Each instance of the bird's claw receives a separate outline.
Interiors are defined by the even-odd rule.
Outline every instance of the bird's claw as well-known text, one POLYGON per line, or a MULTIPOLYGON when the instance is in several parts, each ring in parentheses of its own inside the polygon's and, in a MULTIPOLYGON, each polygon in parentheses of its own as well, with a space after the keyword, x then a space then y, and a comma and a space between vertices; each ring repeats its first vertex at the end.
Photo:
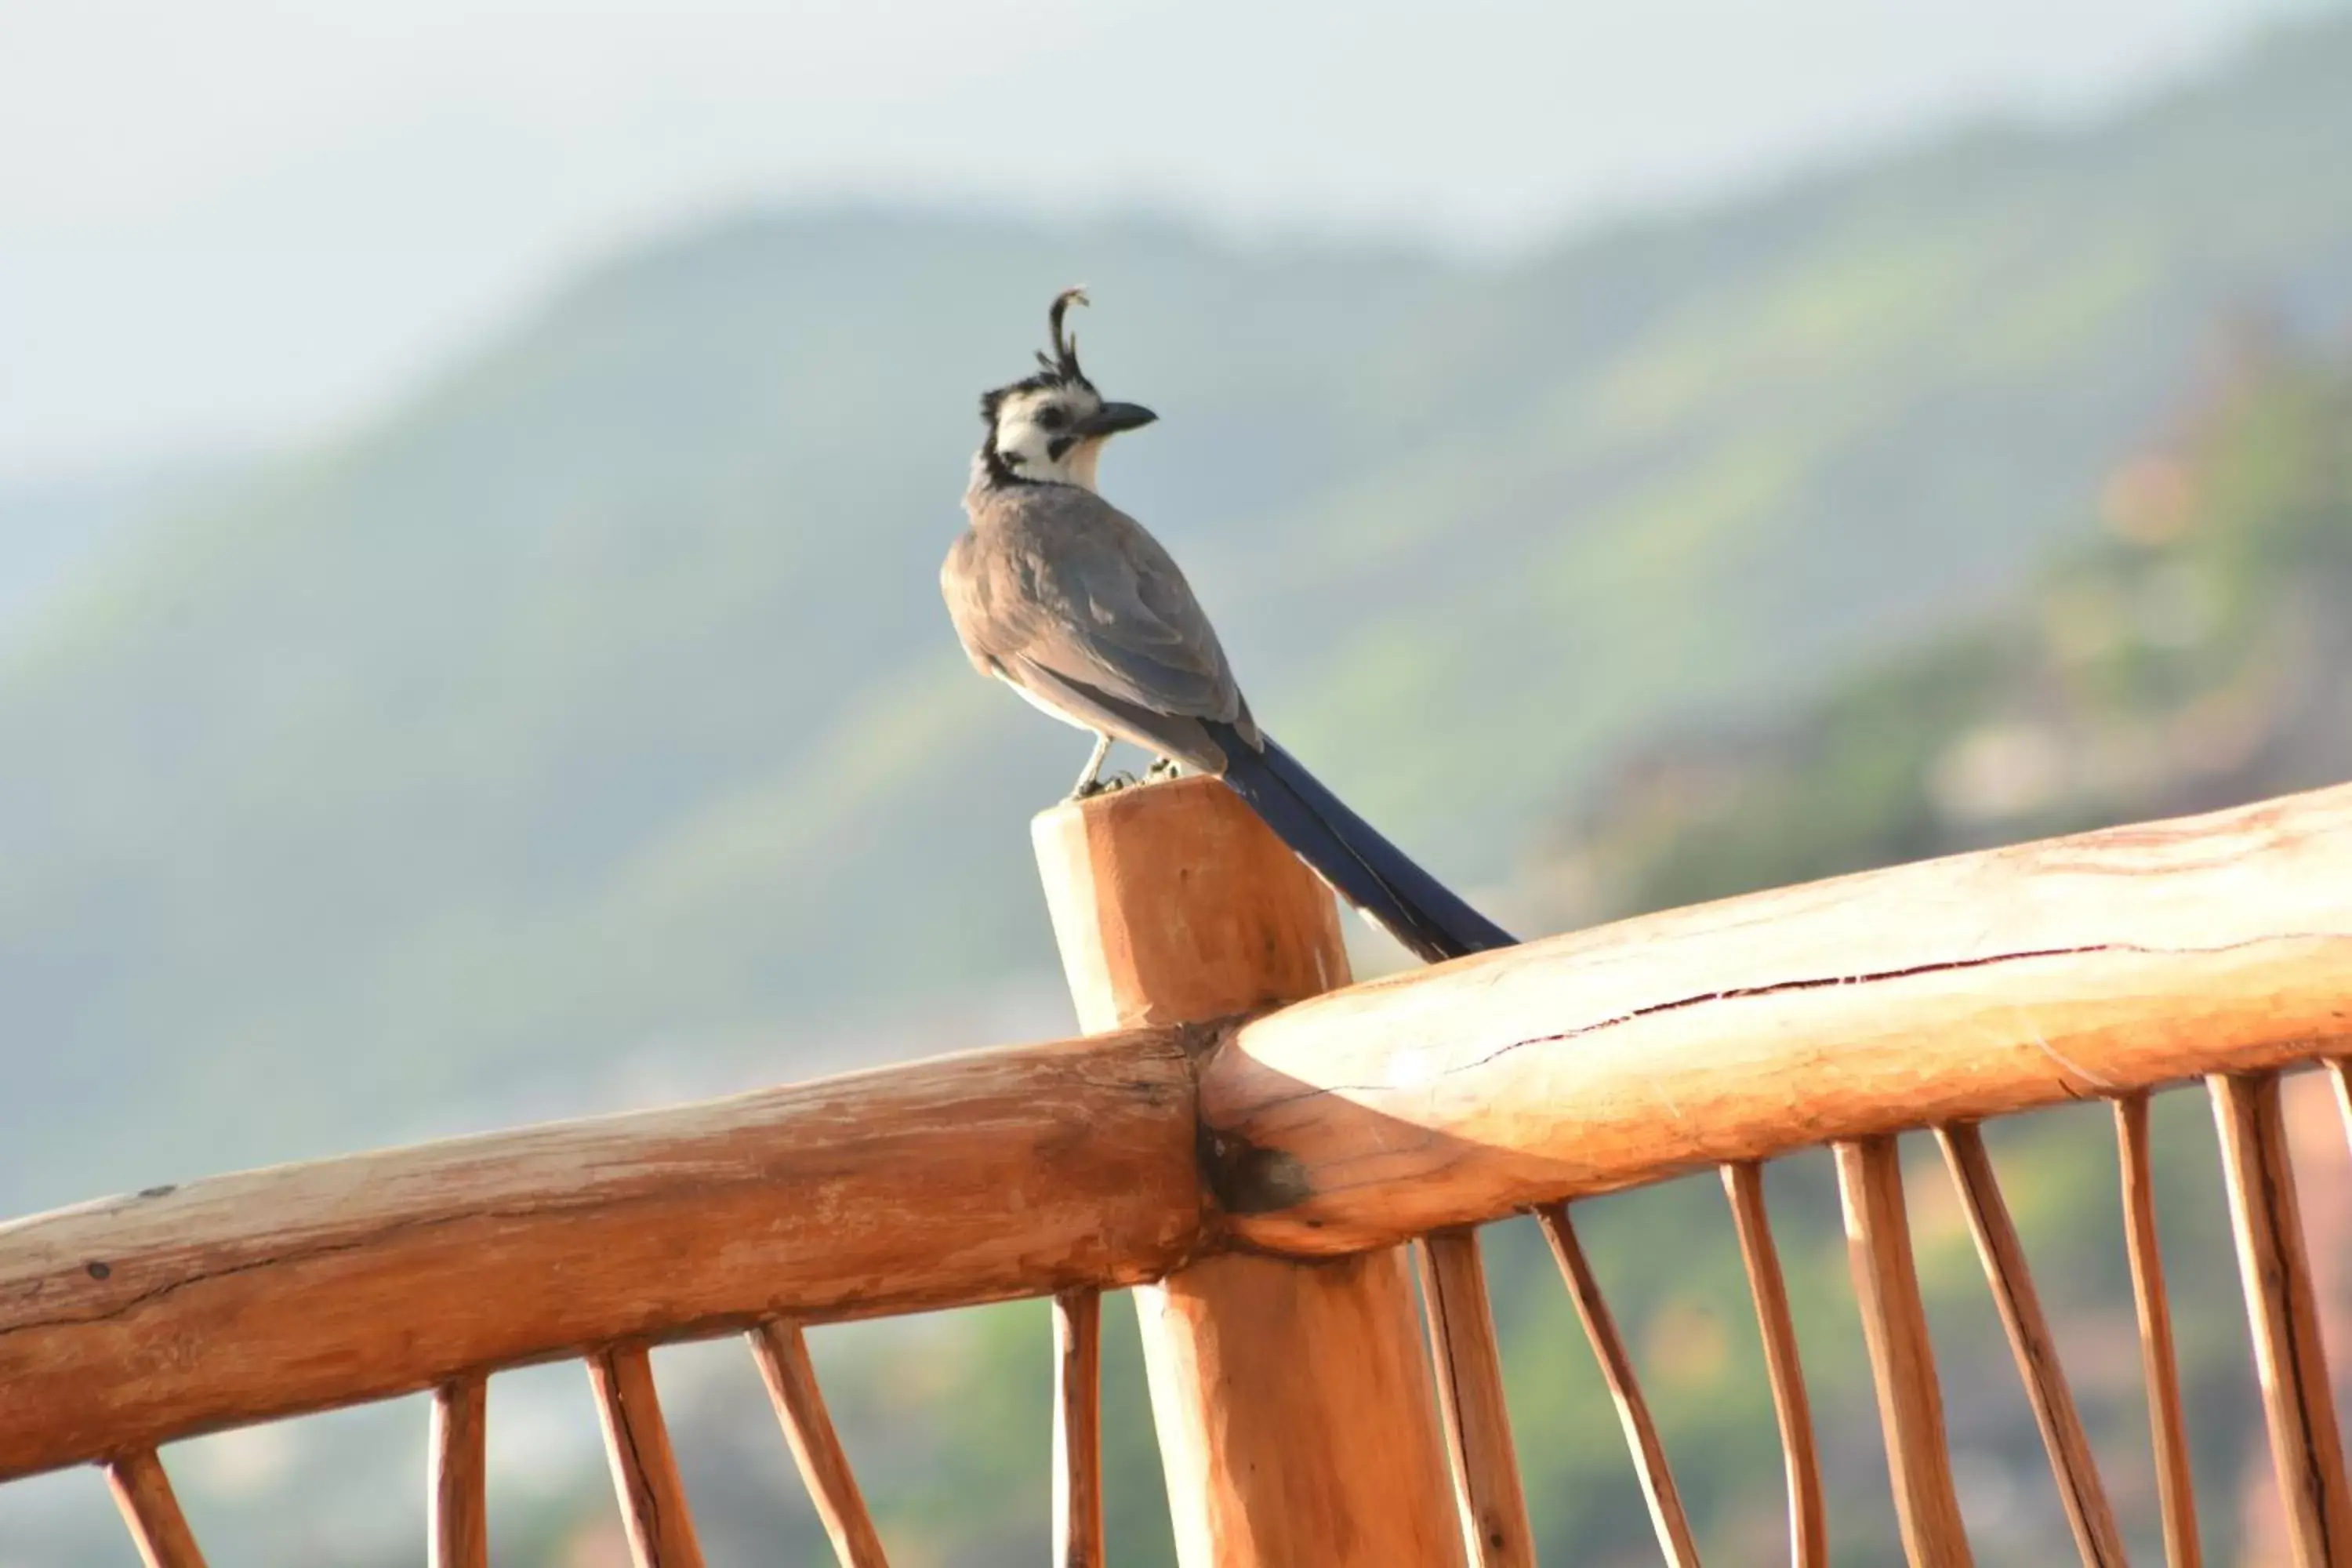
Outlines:
POLYGON ((1067 799, 1074 802, 1080 801, 1137 786, 1138 781, 1132 773, 1121 772, 1104 776, 1097 776, 1074 792, 1067 799))

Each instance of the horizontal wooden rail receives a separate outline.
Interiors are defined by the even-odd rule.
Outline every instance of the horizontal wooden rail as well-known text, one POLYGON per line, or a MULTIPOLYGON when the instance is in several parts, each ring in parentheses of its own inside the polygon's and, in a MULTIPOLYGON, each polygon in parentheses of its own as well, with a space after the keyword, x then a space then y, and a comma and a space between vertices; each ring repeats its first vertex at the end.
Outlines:
POLYGON ((1722 901, 1544 941, 1314 998, 1247 1023, 1203 1065, 1201 1092, 1213 1187, 1240 1241, 1287 1254, 1339 1253, 1721 1163, 1766 1158, 1797 1147, 1988 1116, 2221 1071, 2258 1069, 2352 1047, 2352 785, 2203 816, 1977 853, 1722 901))
POLYGON ((1202 1238, 1192 1072, 1179 1032, 1143 1029, 1065 1043, 982 1052, 674 1110, 604 1118, 209 1180, 0 1225, 0 1479, 120 1453, 198 1432, 427 1388, 470 1370, 551 1358, 617 1337, 676 1338, 740 1330, 775 1314, 803 1320, 875 1314, 1159 1277, 1198 1248, 1202 1238))

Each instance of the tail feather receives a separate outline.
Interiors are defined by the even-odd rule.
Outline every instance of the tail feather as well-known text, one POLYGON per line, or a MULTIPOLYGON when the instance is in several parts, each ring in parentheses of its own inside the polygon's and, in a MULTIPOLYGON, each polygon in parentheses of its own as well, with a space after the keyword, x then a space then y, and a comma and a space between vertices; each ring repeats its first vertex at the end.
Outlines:
POLYGON ((1432 963, 1516 943, 1517 940, 1448 889, 1345 805, 1270 737, 1256 750, 1230 726, 1211 723, 1206 727, 1229 761, 1223 779, 1281 838, 1341 895, 1421 957, 1432 963))

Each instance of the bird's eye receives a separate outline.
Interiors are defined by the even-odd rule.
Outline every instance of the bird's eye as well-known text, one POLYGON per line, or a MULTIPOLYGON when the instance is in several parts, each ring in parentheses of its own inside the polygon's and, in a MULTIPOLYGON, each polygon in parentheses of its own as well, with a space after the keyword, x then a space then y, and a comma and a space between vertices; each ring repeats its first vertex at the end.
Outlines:
POLYGON ((1048 405, 1039 411, 1035 416, 1036 423, 1043 428, 1050 431, 1062 429, 1069 419, 1066 411, 1058 405, 1048 405))

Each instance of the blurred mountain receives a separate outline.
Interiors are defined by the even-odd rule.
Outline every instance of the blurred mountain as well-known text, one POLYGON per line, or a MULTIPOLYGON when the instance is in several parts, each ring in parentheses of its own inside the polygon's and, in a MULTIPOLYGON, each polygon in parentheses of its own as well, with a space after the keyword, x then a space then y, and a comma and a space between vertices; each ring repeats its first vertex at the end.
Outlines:
POLYGON ((138 468, 129 472, 79 473, 0 482, 0 648, 26 635, 57 599, 144 525, 186 509, 229 483, 241 466, 231 462, 186 461, 138 468))
POLYGON ((2159 438, 2114 466, 2099 491, 2099 530, 2009 603, 1910 643, 1769 724, 1696 731, 1635 748, 1562 821, 1543 886, 1555 917, 1636 912, 1937 855, 2138 819, 2181 815, 2352 780, 2352 371, 2339 353, 2311 360, 2251 322, 2212 378, 2159 438))
POLYGON ((1066 787, 1082 746, 969 674, 936 602, 935 567, 955 529, 977 390, 1022 372, 1054 289, 1084 279, 1100 303, 1079 329, 1100 384, 1165 416, 1110 456, 1105 485, 1184 558, 1268 724, 1450 879, 1499 885, 1597 764, 1664 722, 1776 710, 1921 624, 1990 601, 2082 527, 2085 498, 2209 353, 2214 320, 2257 300, 2299 333, 2352 316, 2352 23, 2280 35, 2210 81, 2095 126, 2003 130, 1583 240, 1493 271, 1339 246, 1241 249, 1142 219, 1078 226, 830 210, 752 216, 614 260, 374 427, 156 531, 34 639, 0 655, 0 1033, 13 1089, 0 1110, 0 1210, 385 1137, 472 1092, 594 1073, 634 1052, 756 1058, 770 1078, 798 1071, 782 1041, 1051 970, 1024 819, 1066 787))

